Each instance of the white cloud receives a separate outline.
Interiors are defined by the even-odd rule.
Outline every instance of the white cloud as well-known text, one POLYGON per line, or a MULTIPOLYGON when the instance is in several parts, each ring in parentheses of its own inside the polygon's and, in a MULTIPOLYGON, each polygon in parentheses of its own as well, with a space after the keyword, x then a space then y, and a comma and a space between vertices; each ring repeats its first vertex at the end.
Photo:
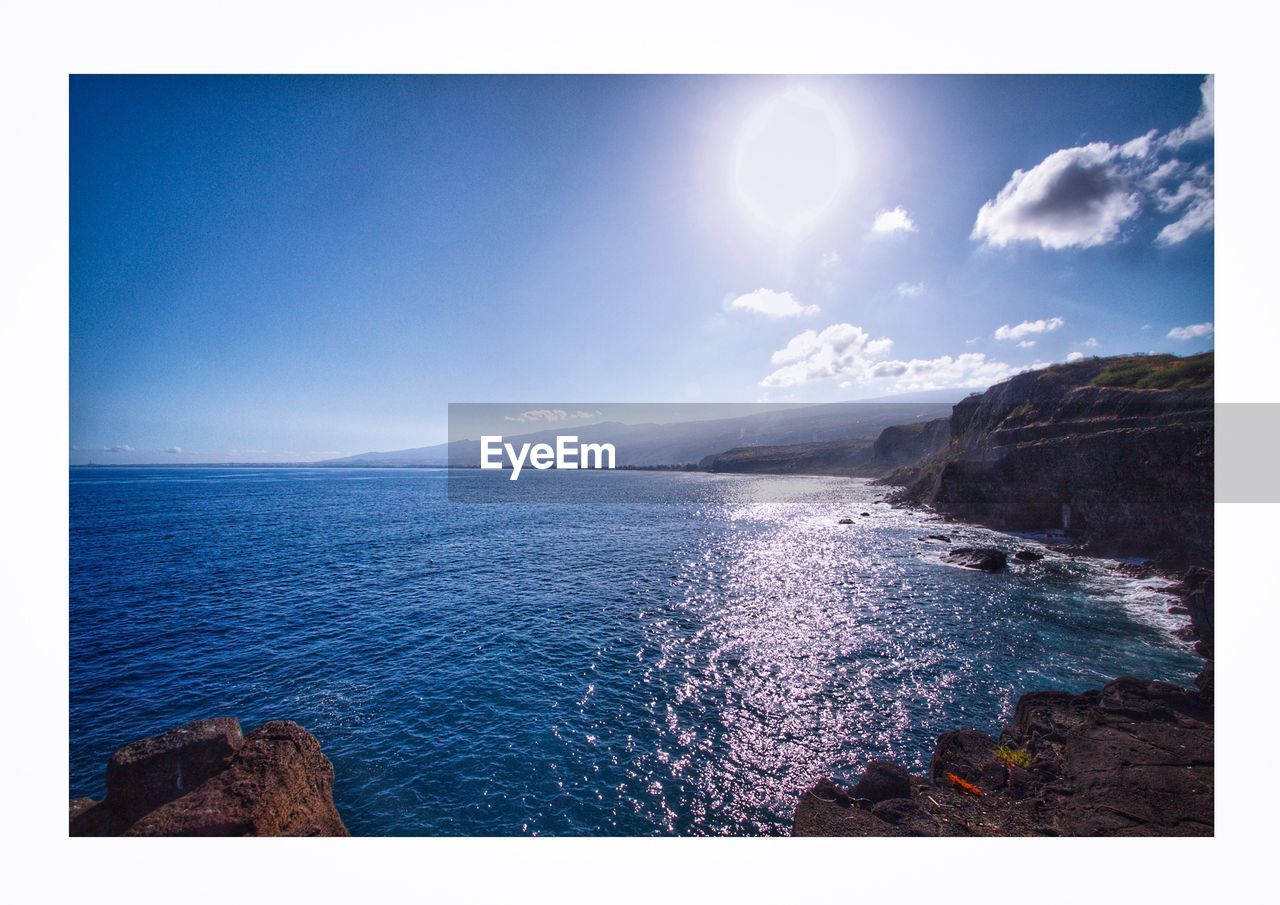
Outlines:
POLYGON ((1202 140, 1214 135, 1214 78, 1211 74, 1205 78, 1201 85, 1201 106, 1196 116, 1189 124, 1172 130, 1163 141, 1164 146, 1176 149, 1186 144, 1202 140))
POLYGON ((178 446, 173 446, 163 450, 164 453, 176 455, 180 455, 182 452, 182 448, 178 446))
POLYGON ((1062 317, 1052 317, 1048 319, 1040 319, 1033 321, 1024 321, 1015 326, 1003 325, 995 331, 994 336, 997 340, 1020 340, 1027 335, 1051 332, 1059 329, 1067 324, 1062 317))
POLYGON ((1085 357, 1083 352, 1077 351, 1072 351, 1066 357, 1066 362, 1072 362, 1079 361, 1085 357))
POLYGON ((823 254, 820 259, 819 264, 822 269, 828 270, 838 265, 840 261, 840 255, 836 250, 832 250, 823 254))
POLYGON ((1095 337, 1090 337, 1081 344, 1084 346, 1090 348, 1096 348, 1100 346, 1099 342, 1095 337))
POLYGON ((593 411, 577 410, 572 412, 562 409, 537 409, 522 412, 515 416, 504 416, 505 421, 525 423, 552 422, 588 419, 601 416, 599 411, 593 411))
POLYGON ((1162 159, 1185 145, 1213 135, 1213 82, 1211 76, 1202 83, 1202 107, 1193 121, 1161 137, 1155 130, 1117 146, 1103 141, 1057 150, 1029 170, 1016 170, 997 196, 981 206, 970 237, 995 248, 1021 242, 1037 242, 1045 249, 1088 248, 1121 240, 1123 227, 1152 202, 1159 213, 1182 212, 1178 220, 1163 227, 1156 238, 1158 245, 1173 245, 1214 226, 1212 164, 1202 165, 1172 192, 1161 187, 1170 180, 1182 178, 1188 164, 1176 159, 1162 159))
POLYGON ((732 310, 742 310, 754 312, 772 318, 810 316, 818 314, 821 309, 816 305, 801 305, 789 291, 777 292, 764 287, 753 292, 739 296, 731 301, 728 307, 732 310))
POLYGON ((906 210, 901 205, 889 210, 884 210, 877 213, 873 221, 872 232, 880 234, 899 232, 916 232, 916 226, 906 210))
POLYGON ((954 357, 945 355, 929 360, 889 361, 877 364, 872 370, 871 379, 893 378, 896 389, 911 390, 954 388, 987 387, 1024 371, 1044 367, 1045 363, 1039 362, 1023 367, 1015 367, 1000 361, 988 360, 984 353, 964 353, 954 357))
POLYGON ((1056 151, 1029 171, 1016 170, 1010 180, 994 199, 985 203, 979 212, 970 237, 997 248, 1021 241, 1037 241, 1047 249, 1084 248, 1107 243, 1116 238, 1122 225, 1140 211, 1140 196, 1131 190, 1128 179, 1117 162, 1118 149, 1104 142, 1096 142, 1088 145, 1056 151))
POLYGON ((1140 158, 1145 157, 1150 153, 1158 135, 1158 130, 1153 129, 1143 135, 1129 141, 1120 146, 1119 152, 1122 157, 1131 158, 1140 158))
POLYGON ((1167 334, 1167 338, 1175 340, 1184 341, 1214 335, 1214 324, 1210 322, 1172 328, 1167 334))
POLYGON ((130 453, 135 451, 132 446, 125 444, 111 446, 102 448, 101 452, 110 453, 130 453))
POLYGON ((1213 176, 1207 166, 1201 166, 1171 191, 1160 189, 1156 195, 1157 206, 1163 212, 1170 213, 1181 209, 1183 213, 1179 219, 1163 227, 1156 238, 1156 244, 1168 246, 1176 244, 1202 231, 1212 228, 1214 221, 1214 191, 1213 176))
POLYGON ((892 341, 886 338, 873 340, 862 328, 846 323, 830 325, 821 331, 807 330, 793 337, 785 347, 773 353, 771 363, 779 367, 760 382, 765 387, 780 387, 793 386, 833 377, 848 376, 858 377, 866 373, 874 360, 888 353, 892 346, 892 341))
POLYGON ((971 345, 976 343, 980 340, 981 336, 976 336, 965 340, 966 345, 971 345))
POLYGON ((1018 347, 1023 348, 1033 348, 1036 344, 1036 340, 1022 340, 1017 343, 1018 347))
POLYGON ((887 338, 873 339, 860 327, 845 322, 829 326, 821 331, 807 330, 797 335, 770 357, 776 369, 759 382, 766 388, 792 387, 832 378, 842 378, 839 385, 843 390, 858 384, 884 382, 895 388, 905 390, 963 387, 985 387, 1025 370, 1045 366, 1040 362, 1026 367, 1015 367, 1003 362, 990 360, 982 353, 965 353, 954 357, 945 355, 932 359, 886 360, 894 342, 887 338))
POLYGON ((912 283, 902 282, 896 288, 897 295, 901 298, 907 298, 919 296, 925 291, 925 286, 923 282, 912 283))

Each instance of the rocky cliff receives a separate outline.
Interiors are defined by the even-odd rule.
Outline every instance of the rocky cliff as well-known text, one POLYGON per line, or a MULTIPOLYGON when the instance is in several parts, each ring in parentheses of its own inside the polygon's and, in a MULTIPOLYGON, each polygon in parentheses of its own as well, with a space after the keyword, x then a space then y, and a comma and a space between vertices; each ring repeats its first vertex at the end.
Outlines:
POLYGON ((293 722, 271 721, 244 736, 236 719, 220 718, 194 722, 159 735, 127 744, 112 755, 107 766, 105 798, 100 803, 87 799, 71 800, 69 832, 73 836, 348 836, 332 799, 334 771, 314 736, 293 722))
POLYGON ((927 777, 913 776, 891 762, 872 762, 856 785, 846 789, 825 778, 801 795, 793 820, 793 836, 998 836, 1041 835, 1116 836, 1213 835, 1213 676, 1211 663, 1198 680, 1200 691, 1131 678, 1116 679, 1101 690, 1081 693, 1037 692, 1024 695, 999 740, 969 728, 939 736, 927 777))
POLYGON ((951 517, 1004 530, 1059 531, 1093 552, 1105 555, 1150 557, 1173 567, 1213 564, 1213 418, 1212 353, 1185 359, 1169 356, 1131 356, 1083 361, 1022 374, 957 403, 950 418, 948 445, 916 465, 896 472, 890 480, 904 486, 890 500, 926 504, 951 517))

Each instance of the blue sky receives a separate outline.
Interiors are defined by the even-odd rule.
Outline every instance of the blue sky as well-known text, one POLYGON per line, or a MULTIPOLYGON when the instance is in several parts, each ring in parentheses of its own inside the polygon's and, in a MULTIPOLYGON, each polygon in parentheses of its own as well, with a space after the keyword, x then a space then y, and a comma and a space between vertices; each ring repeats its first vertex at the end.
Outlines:
POLYGON ((449 401, 838 401, 938 387, 983 387, 1021 369, 1082 354, 1203 351, 1213 345, 1213 109, 1211 80, 1191 77, 532 77, 526 78, 74 77, 71 82, 71 462, 298 461, 443 441, 449 401))

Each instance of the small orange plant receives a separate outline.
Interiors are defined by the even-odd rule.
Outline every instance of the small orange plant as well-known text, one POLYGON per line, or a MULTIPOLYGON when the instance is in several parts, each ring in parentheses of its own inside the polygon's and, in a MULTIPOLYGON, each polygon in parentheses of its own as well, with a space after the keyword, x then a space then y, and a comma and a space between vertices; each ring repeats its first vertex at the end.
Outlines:
POLYGON ((950 782, 962 791, 970 795, 979 796, 983 795, 983 791, 977 786, 968 782, 952 772, 947 772, 945 775, 950 782))

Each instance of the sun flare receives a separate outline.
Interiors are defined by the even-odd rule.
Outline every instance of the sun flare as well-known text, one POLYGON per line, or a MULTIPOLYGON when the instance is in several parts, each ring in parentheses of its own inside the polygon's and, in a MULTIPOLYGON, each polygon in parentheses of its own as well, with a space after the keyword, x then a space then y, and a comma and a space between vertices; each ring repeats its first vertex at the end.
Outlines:
POLYGON ((851 165, 851 150, 847 126, 841 111, 824 98, 801 88, 776 96, 754 111, 744 123, 736 144, 733 167, 733 186, 740 205, 759 226, 780 232, 794 240, 810 231, 823 217, 847 186, 851 165))

